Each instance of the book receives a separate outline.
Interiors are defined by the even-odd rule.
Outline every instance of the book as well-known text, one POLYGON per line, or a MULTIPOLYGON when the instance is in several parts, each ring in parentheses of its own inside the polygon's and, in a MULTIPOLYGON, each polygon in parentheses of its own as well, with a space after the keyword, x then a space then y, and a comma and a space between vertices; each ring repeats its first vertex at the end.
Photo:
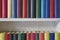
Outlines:
POLYGON ((36 18, 36 0, 31 0, 31 7, 30 5, 31 9, 31 13, 30 11, 31 15, 31 18, 36 18))
POLYGON ((41 0, 41 18, 46 18, 46 0, 41 0))
POLYGON ((39 34, 40 33, 36 32, 36 40, 39 40, 39 34))
POLYGON ((45 32, 44 35, 44 40, 50 40, 49 33, 50 32, 45 32))
POLYGON ((22 11, 23 10, 22 14, 22 18, 27 18, 27 0, 21 0, 23 1, 22 5, 23 5, 22 11))
POLYGON ((55 11, 54 12, 55 14, 55 18, 59 18, 60 14, 59 16, 59 0, 55 0, 54 3, 55 3, 54 6, 55 4, 54 8, 55 6, 55 11))
POLYGON ((1 33, 0 34, 0 40, 4 40, 5 34, 5 32, 1 33))
POLYGON ((17 18, 17 0, 12 0, 12 18, 17 18))
POLYGON ((13 36, 14 32, 11 32, 10 35, 10 40, 13 40, 13 36))
POLYGON ((7 0, 2 0, 2 18, 7 18, 7 0))
POLYGON ((50 0, 50 18, 54 18, 55 17, 54 14, 54 0, 50 0))
POLYGON ((0 18, 2 18, 2 0, 0 0, 0 18))
POLYGON ((59 2, 59 19, 60 17, 60 0, 59 0, 58 4, 59 2))
POLYGON ((12 0, 8 0, 8 18, 12 18, 12 0))
POLYGON ((46 18, 50 18, 50 0, 46 0, 46 18))
POLYGON ((22 33, 20 31, 18 34, 18 40, 23 40, 21 39, 22 37, 22 33))
POLYGON ((17 18, 22 18, 22 0, 17 0, 17 18))
POLYGON ((54 32, 50 32, 50 40, 54 40, 55 39, 55 35, 54 32))
POLYGON ((44 40, 44 32, 39 32, 39 40, 44 40))
POLYGON ((28 31, 26 34, 26 40, 30 40, 30 33, 28 31))
POLYGON ((41 18, 41 0, 36 0, 36 18, 41 18))
POLYGON ((31 4, 31 0, 27 0, 27 18, 31 18, 31 6, 30 8, 31 4))

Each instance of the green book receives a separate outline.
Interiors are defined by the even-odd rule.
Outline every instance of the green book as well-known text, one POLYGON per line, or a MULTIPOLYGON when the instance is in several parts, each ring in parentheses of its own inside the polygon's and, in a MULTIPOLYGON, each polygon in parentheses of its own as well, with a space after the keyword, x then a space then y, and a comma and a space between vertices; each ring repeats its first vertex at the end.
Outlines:
POLYGON ((21 38, 21 34, 23 33, 19 32, 18 35, 18 40, 23 40, 21 38))
POLYGON ((41 18, 41 0, 36 0, 36 18, 41 18))

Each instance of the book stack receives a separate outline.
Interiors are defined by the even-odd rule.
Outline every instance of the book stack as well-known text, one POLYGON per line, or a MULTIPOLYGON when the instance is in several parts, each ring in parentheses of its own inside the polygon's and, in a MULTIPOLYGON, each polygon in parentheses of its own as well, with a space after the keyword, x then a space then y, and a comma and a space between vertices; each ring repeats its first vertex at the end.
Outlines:
POLYGON ((60 0, 0 0, 0 18, 60 18, 60 0))
POLYGON ((58 32, 41 32, 35 31, 37 32, 1 32, 0 35, 0 40, 60 40, 60 33, 58 32))

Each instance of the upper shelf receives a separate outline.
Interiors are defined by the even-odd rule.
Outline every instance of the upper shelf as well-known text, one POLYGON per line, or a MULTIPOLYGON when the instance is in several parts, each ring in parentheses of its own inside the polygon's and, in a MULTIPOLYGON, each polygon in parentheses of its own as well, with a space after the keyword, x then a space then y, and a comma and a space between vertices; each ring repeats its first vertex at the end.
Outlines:
POLYGON ((0 21, 60 21, 60 18, 0 18, 0 21))

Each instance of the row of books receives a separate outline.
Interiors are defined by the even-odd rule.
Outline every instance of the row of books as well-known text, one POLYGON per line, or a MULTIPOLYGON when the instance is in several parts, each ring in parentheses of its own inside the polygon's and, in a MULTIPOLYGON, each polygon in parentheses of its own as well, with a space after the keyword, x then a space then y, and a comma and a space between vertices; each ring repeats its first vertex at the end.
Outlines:
POLYGON ((0 0, 0 18, 60 18, 60 0, 0 0))
POLYGON ((32 33, 28 32, 24 33, 26 32, 1 32, 0 35, 0 40, 60 40, 60 33, 56 32, 55 33, 53 32, 30 32, 32 33))

